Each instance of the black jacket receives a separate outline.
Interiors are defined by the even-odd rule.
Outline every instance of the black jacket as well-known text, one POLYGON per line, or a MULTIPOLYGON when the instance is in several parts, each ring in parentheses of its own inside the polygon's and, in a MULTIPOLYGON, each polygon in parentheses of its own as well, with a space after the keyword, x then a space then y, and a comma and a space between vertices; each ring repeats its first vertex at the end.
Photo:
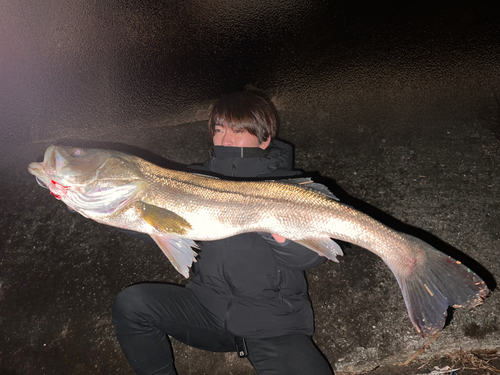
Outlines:
MULTIPOLYGON (((314 329, 312 307, 308 296, 304 270, 321 264, 325 259, 314 252, 289 240, 282 244, 277 243, 270 234, 247 233, 216 241, 199 242, 200 249, 197 261, 193 266, 194 276, 188 286, 220 326, 238 336, 252 338, 271 337, 294 333, 312 334, 314 329)), ((272 179, 276 177, 295 176, 298 172, 292 170, 293 155, 291 146, 275 140, 266 150, 215 146, 210 157, 203 165, 194 165, 189 168, 196 172, 248 178, 255 177, 272 179)))

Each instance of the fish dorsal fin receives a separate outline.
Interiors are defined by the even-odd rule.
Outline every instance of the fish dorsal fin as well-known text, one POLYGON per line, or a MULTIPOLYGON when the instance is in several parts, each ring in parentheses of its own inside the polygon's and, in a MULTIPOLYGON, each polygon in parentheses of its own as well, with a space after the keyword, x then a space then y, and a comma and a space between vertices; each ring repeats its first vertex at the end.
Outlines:
POLYGON ((138 202, 136 203, 141 213, 141 217, 150 225, 154 228, 162 232, 181 236, 186 234, 188 230, 192 229, 190 223, 180 216, 169 210, 157 206, 142 202, 138 202))
POLYGON ((152 234, 151 236, 156 243, 167 257, 178 272, 182 274, 185 278, 189 278, 189 268, 196 259, 197 253, 190 247, 198 247, 193 240, 181 238, 175 235, 167 234, 152 234))
POLYGON ((335 200, 340 201, 325 185, 315 182, 310 178, 292 178, 294 179, 280 180, 276 181, 276 182, 288 184, 293 185, 297 185, 304 188, 309 189, 327 196, 335 200))
POLYGON ((295 241, 295 242, 312 250, 316 252, 320 255, 325 257, 333 261, 338 262, 336 256, 342 256, 343 252, 339 245, 336 242, 329 238, 310 238, 312 239, 299 240, 295 241))

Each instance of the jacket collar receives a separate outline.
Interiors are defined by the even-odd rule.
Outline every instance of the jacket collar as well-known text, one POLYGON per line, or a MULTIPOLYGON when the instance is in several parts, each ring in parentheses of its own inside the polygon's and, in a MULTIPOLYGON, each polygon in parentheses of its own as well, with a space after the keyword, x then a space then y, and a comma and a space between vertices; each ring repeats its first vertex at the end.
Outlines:
POLYGON ((204 173, 211 172, 207 174, 220 177, 247 178, 260 178, 264 176, 290 176, 299 174, 299 172, 293 170, 293 151, 292 146, 283 142, 278 140, 274 140, 265 151, 259 148, 247 148, 233 147, 215 146, 211 149, 209 158, 201 165, 195 164, 190 166, 189 169, 204 173))

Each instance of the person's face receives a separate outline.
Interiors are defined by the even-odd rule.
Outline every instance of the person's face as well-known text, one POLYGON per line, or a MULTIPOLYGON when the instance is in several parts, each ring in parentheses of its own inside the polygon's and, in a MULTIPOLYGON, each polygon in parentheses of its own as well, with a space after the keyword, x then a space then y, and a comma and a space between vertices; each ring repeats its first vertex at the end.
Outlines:
POLYGON ((270 142, 270 137, 264 142, 261 143, 257 137, 244 129, 232 129, 228 127, 226 123, 222 125, 215 125, 214 132, 213 142, 215 146, 236 147, 259 147, 262 149, 266 149, 270 142))

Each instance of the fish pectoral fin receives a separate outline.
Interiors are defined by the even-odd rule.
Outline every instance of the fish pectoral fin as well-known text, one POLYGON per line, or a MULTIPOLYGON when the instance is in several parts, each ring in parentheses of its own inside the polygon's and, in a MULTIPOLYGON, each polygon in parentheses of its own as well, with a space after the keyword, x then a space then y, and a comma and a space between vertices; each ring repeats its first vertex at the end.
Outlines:
POLYGON ((192 247, 199 248, 194 241, 189 239, 181 238, 177 236, 169 234, 150 234, 153 239, 162 250, 177 271, 182 274, 185 278, 189 278, 189 268, 196 259, 197 253, 191 249, 192 247))
POLYGON ((150 235, 167 257, 178 272, 182 274, 185 278, 189 278, 189 268, 196 259, 197 253, 192 250, 192 247, 198 247, 194 241, 180 237, 187 233, 192 228, 189 222, 174 212, 157 206, 142 202, 136 202, 141 216, 150 226, 163 233, 155 233, 150 235))
POLYGON ((324 256, 333 261, 338 263, 337 256, 342 256, 343 252, 339 245, 336 242, 329 238, 312 238, 298 241, 294 241, 299 244, 308 248, 316 252, 321 256, 324 256))
POLYGON ((187 234, 188 230, 192 229, 190 223, 182 217, 175 213, 169 210, 156 206, 142 202, 137 202, 138 207, 142 217, 149 225, 158 230, 165 233, 175 234, 181 236, 187 234))

